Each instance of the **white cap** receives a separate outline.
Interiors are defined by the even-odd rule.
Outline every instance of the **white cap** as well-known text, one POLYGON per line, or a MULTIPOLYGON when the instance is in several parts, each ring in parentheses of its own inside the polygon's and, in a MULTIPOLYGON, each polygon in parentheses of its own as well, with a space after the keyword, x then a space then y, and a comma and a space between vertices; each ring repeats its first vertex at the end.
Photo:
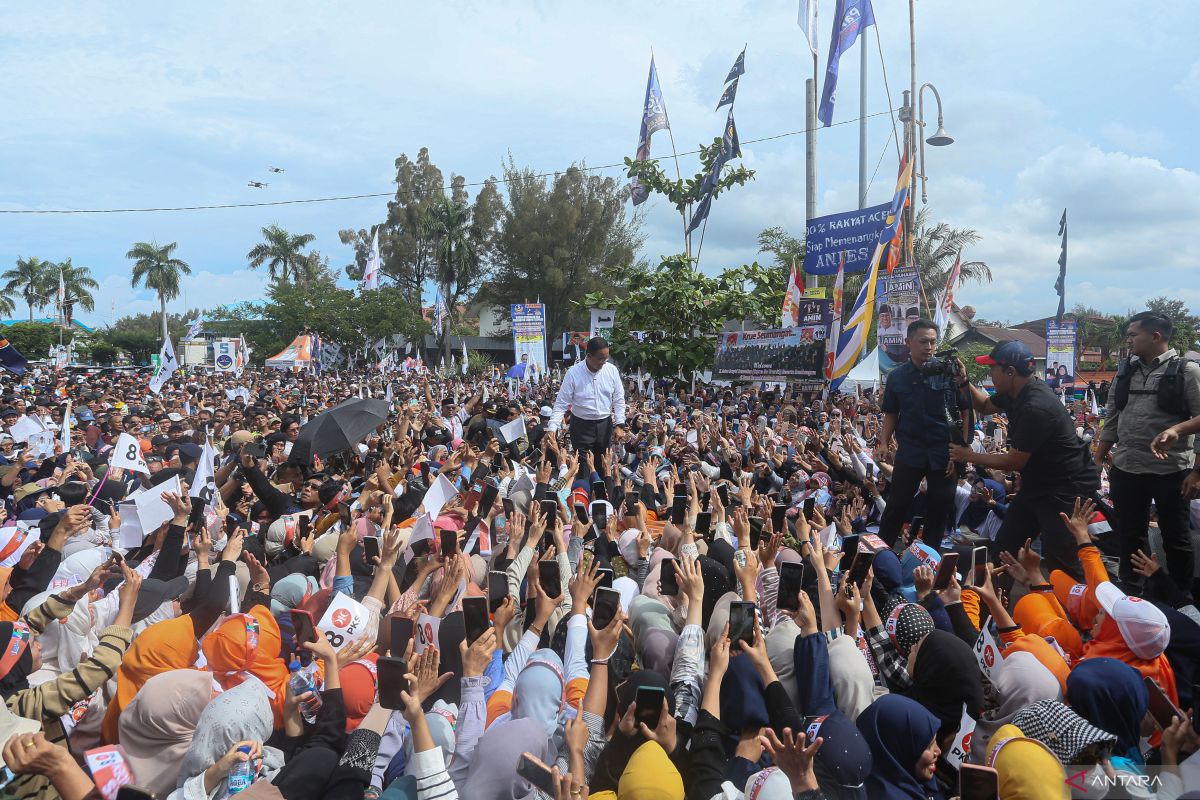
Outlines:
POLYGON ((1096 600, 1107 614, 1115 621, 1126 644, 1136 657, 1147 660, 1157 658, 1167 647, 1170 637, 1170 625, 1162 611, 1152 604, 1138 597, 1129 597, 1113 584, 1106 581, 1097 586, 1095 592, 1096 600))
POLYGON ((550 418, 553 414, 553 410, 551 406, 546 405, 539 408, 539 416, 541 417, 550 418))

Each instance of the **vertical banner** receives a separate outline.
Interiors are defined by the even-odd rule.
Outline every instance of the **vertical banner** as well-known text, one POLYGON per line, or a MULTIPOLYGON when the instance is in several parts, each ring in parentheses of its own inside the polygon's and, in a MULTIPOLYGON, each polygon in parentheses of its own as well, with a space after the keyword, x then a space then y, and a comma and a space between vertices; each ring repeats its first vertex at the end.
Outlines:
POLYGON ((1047 347, 1045 377, 1047 384, 1059 394, 1073 392, 1076 363, 1076 323, 1073 319, 1056 322, 1052 319, 1046 323, 1046 341, 1047 347))
POLYGON ((527 357, 527 363, 539 372, 544 374, 546 367, 545 314, 544 305, 539 303, 531 304, 511 304, 512 329, 515 355, 514 363, 520 364, 523 356, 527 357))
POLYGON ((801 299, 798 305, 798 327, 802 329, 801 334, 801 341, 806 342, 828 340, 832 323, 832 300, 824 299, 801 299))
POLYGON ((907 326, 921 317, 920 308, 920 290, 919 279, 915 268, 902 267, 895 269, 890 275, 881 273, 877 293, 877 344, 881 377, 886 377, 891 371, 909 360, 909 351, 905 343, 907 326))
POLYGON ((611 341, 614 324, 615 312, 610 310, 596 309, 594 308, 590 310, 590 323, 589 338, 599 336, 611 341))
POLYGON ((231 372, 235 370, 237 358, 237 339, 216 339, 213 343, 214 366, 218 371, 225 372, 231 372))

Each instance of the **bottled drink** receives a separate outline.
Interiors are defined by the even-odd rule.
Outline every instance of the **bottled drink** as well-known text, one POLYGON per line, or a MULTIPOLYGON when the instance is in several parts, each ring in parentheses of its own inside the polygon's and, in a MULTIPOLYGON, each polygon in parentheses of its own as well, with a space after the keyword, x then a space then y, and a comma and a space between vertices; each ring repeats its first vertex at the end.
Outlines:
MULTIPOLYGON (((255 779, 255 768, 252 760, 237 761, 230 770, 227 779, 227 795, 232 796, 250 787, 255 779)), ((238 748, 237 752, 249 755, 251 747, 244 745, 238 748)))
POLYGON ((289 667, 291 674, 289 681, 289 686, 295 698, 306 692, 312 692, 312 697, 300 703, 300 710, 303 717, 309 723, 315 722, 317 713, 323 704, 317 688, 317 679, 315 662, 311 663, 306 667, 302 667, 298 660, 293 660, 289 667))

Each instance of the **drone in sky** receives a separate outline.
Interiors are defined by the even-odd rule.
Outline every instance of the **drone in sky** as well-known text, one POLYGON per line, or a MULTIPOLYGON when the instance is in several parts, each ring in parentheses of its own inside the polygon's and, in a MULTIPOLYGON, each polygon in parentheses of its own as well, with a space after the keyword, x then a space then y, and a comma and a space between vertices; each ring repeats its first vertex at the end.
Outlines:
POLYGON ((246 184, 250 187, 261 189, 263 188, 267 188, 269 184, 263 182, 251 180, 246 184))
POLYGON ((273 173, 283 173, 287 170, 272 166, 267 169, 273 173))

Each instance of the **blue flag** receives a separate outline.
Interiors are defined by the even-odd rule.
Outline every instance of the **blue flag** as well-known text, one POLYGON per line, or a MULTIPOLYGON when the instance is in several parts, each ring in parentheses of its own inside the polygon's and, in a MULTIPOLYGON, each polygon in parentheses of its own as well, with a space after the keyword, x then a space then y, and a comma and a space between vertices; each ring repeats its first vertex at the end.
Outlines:
POLYGON ((19 376, 24 374, 27 368, 28 360, 5 338, 0 337, 0 366, 19 376))
POLYGON ((709 213, 713 196, 712 192, 710 191, 704 195, 700 202, 696 207, 687 229, 686 233, 690 234, 706 219, 709 213))
POLYGON ((725 83, 735 80, 745 72, 745 47, 736 59, 734 64, 725 79, 725 83))
POLYGON ((735 78, 731 84, 727 85, 714 111, 727 104, 732 105, 735 101, 738 84, 738 79, 735 78))
MULTIPOLYGON (((670 128, 664 100, 659 82, 653 57, 652 57, 647 84, 642 118, 635 160, 644 162, 649 156, 652 135, 656 132, 670 128)), ((648 190, 635 179, 631 183, 630 188, 634 206, 638 205, 648 198, 648 190)))
POLYGON ((727 123, 723 134, 721 150, 702 183, 702 191, 712 192, 716 185, 721 169, 730 159, 741 156, 740 146, 732 109, 727 116, 727 123))
POLYGON ((827 126, 831 125, 837 86, 839 62, 841 55, 851 47, 865 28, 874 24, 873 11, 870 0, 838 0, 835 13, 825 81, 817 116, 823 125, 827 126))

